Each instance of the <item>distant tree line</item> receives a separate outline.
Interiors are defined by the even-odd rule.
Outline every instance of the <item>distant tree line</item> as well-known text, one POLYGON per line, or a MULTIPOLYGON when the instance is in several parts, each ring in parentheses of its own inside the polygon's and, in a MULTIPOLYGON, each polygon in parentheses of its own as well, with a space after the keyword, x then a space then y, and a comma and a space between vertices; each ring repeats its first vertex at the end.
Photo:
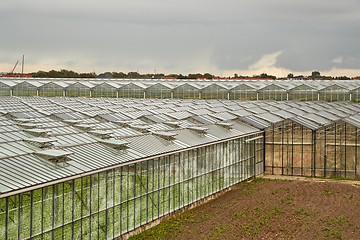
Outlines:
MULTIPOLYGON (((62 69, 58 71, 56 70, 47 71, 40 71, 32 73, 32 77, 43 78, 94 78, 117 79, 215 79, 224 78, 217 76, 213 75, 209 73, 191 73, 187 75, 177 74, 168 74, 166 75, 162 73, 148 73, 142 74, 138 72, 130 72, 126 73, 122 72, 107 72, 99 74, 93 73, 78 73, 71 70, 62 69)), ((296 75, 289 73, 287 77, 281 78, 277 78, 276 76, 270 75, 266 73, 262 73, 258 75, 253 75, 252 77, 246 76, 242 76, 235 73, 233 77, 223 77, 228 79, 281 79, 310 79, 333 80, 331 79, 340 80, 347 80, 352 78, 345 76, 330 77, 332 76, 322 76, 319 71, 313 71, 310 76, 296 75)), ((351 79, 360 79, 360 77, 355 77, 351 79)))
POLYGON ((32 72, 32 77, 45 78, 96 78, 96 74, 94 73, 78 73, 71 70, 69 70, 61 69, 60 71, 52 70, 48 72, 44 71, 40 71, 33 73, 32 72))

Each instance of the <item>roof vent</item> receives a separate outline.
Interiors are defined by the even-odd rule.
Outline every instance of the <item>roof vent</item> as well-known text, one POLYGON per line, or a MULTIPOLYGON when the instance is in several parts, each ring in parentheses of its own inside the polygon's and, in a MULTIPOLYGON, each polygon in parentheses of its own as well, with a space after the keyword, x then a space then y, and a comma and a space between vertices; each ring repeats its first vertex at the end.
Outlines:
POLYGON ((51 130, 47 130, 38 128, 32 128, 34 129, 29 129, 23 130, 26 132, 36 137, 46 137, 48 134, 49 132, 50 134, 51 130))
POLYGON ((89 124, 78 124, 74 125, 74 126, 86 131, 92 130, 92 128, 93 126, 89 124))
POLYGON ((66 119, 68 120, 64 120, 62 121, 71 125, 79 124, 83 121, 76 119, 66 119))
POLYGON ((115 120, 117 121, 112 121, 115 123, 123 127, 129 127, 129 126, 131 122, 132 121, 122 120, 115 120))
POLYGON ((163 123, 169 126, 174 127, 176 127, 174 128, 180 127, 180 122, 172 121, 167 121, 169 122, 165 122, 163 123))
POLYGON ((170 132, 161 131, 157 132, 152 132, 152 134, 163 138, 169 140, 175 139, 175 137, 177 134, 178 133, 170 132))
POLYGON ((232 129, 233 124, 232 123, 222 122, 217 122, 219 123, 215 123, 218 125, 228 129, 232 129))
POLYGON ((110 138, 112 133, 114 132, 110 130, 93 130, 88 132, 89 133, 90 133, 102 139, 108 139, 110 138))
POLYGON ((37 147, 44 148, 50 147, 53 146, 53 142, 58 141, 54 139, 45 138, 41 137, 37 137, 35 138, 24 139, 24 141, 33 145, 37 147))
POLYGON ((34 121, 34 119, 26 118, 18 118, 14 119, 15 121, 23 123, 29 123, 34 121))
POLYGON ((122 149, 128 148, 127 147, 128 142, 122 140, 116 139, 103 139, 105 140, 101 140, 100 142, 110 147, 121 150, 122 149))
POLYGON ((149 128, 150 128, 149 126, 139 125, 130 125, 130 127, 134 129, 143 133, 145 133, 149 132, 149 128))
POLYGON ((36 155, 47 160, 51 161, 55 163, 59 163, 64 162, 66 161, 68 156, 74 153, 70 152, 69 152, 62 150, 52 149, 48 149, 46 150, 35 152, 36 155))
POLYGON ((31 129, 36 128, 42 125, 40 124, 29 122, 24 122, 22 123, 17 124, 21 127, 25 128, 26 129, 31 129))
POLYGON ((200 127, 195 126, 191 127, 186 127, 190 130, 191 130, 195 131, 199 133, 206 133, 209 129, 204 127, 200 127))

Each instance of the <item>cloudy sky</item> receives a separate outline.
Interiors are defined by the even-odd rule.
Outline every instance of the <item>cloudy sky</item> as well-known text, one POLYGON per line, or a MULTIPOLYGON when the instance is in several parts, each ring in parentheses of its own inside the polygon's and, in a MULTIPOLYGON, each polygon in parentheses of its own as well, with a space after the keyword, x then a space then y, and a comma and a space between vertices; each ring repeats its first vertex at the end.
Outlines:
MULTIPOLYGON (((280 77, 289 73, 309 75, 316 70, 325 75, 342 76, 360 76, 360 0, 354 0, 224 0, 63 0, 59 1, 43 0, 0 0, 0 72, 8 72, 25 54, 25 72, 67 69, 79 72, 136 71, 143 73, 203 73, 208 72, 221 76, 233 76, 234 73, 251 76, 265 72, 280 77)), ((22 71, 19 65, 17 72, 22 71)))

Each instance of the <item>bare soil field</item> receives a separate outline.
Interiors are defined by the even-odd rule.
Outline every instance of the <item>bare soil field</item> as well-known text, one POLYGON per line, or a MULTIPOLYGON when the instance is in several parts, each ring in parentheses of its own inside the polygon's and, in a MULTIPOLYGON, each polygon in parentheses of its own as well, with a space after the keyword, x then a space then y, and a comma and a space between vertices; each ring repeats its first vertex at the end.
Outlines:
POLYGON ((232 187, 231 191, 203 205, 188 211, 138 235, 130 239, 184 239, 188 240, 195 239, 360 239, 360 181, 348 181, 301 178, 295 178, 271 179, 275 177, 267 177, 265 178, 257 178, 250 182, 244 182, 232 187))

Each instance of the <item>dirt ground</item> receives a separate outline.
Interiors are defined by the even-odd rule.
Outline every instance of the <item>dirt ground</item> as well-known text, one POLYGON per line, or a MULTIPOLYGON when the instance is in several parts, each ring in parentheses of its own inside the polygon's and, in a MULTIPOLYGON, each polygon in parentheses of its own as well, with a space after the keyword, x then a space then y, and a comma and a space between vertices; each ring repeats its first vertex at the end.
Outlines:
POLYGON ((360 239, 360 181, 349 181, 297 178, 276 180, 268 178, 258 178, 251 182, 246 182, 233 186, 231 190, 218 198, 194 209, 190 210, 143 233, 134 237, 134 239, 184 239, 188 240, 195 239, 360 239))

